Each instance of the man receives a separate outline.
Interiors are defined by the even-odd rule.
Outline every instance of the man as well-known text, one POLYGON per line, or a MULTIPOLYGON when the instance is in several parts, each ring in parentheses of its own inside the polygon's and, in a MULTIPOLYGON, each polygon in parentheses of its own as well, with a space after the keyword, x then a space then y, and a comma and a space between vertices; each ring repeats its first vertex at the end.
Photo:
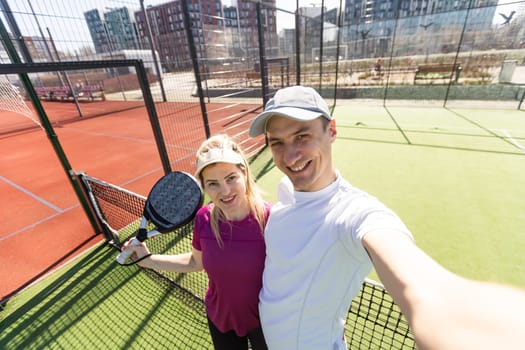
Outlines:
POLYGON ((331 116, 326 103, 314 89, 300 86, 294 86, 279 90, 252 123, 249 135, 253 137, 265 133, 276 165, 286 175, 279 185, 278 202, 273 207, 265 230, 266 258, 259 304, 263 329, 269 349, 294 349, 298 350, 347 349, 344 337, 344 325, 352 299, 356 296, 365 277, 374 266, 381 280, 409 321, 420 349, 470 348, 475 349, 521 346, 525 343, 525 293, 512 288, 465 280, 449 272, 436 263, 415 245, 410 232, 397 215, 372 196, 352 186, 342 178, 333 165, 331 147, 337 136, 335 120, 331 116))

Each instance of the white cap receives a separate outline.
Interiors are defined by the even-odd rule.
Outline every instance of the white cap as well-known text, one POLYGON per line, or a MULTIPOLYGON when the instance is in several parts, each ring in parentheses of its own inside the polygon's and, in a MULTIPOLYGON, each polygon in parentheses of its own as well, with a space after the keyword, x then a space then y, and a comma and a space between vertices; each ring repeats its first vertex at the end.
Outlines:
POLYGON ((230 143, 228 143, 221 148, 210 148, 207 152, 201 153, 197 159, 197 169, 195 175, 196 178, 199 178, 200 174, 205 167, 212 164, 224 162, 234 164, 245 164, 243 156, 231 149, 230 143))
POLYGON ((276 92, 273 98, 268 101, 263 112, 256 116, 251 125, 249 131, 251 137, 257 136, 266 132, 266 125, 269 118, 275 115, 302 121, 310 121, 322 116, 329 120, 332 119, 328 106, 322 97, 313 88, 300 86, 293 86, 281 89, 276 92))

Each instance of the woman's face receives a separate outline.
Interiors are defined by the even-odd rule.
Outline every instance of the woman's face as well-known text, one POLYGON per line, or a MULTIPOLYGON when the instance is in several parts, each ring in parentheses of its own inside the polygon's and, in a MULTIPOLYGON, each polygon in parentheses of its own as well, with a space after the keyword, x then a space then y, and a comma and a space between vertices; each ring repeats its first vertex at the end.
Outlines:
POLYGON ((246 177, 243 171, 237 165, 229 163, 216 163, 210 165, 203 169, 202 174, 204 190, 216 206, 221 209, 228 220, 242 220, 249 212, 249 206, 246 193, 246 177))

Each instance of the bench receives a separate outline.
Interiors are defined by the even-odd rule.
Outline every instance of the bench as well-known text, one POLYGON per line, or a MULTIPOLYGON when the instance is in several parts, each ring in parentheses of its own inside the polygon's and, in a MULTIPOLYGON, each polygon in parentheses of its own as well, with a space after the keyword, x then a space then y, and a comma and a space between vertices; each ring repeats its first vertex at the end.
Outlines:
POLYGON ((88 85, 86 86, 82 86, 78 92, 78 97, 87 97, 93 100, 96 98, 100 98, 105 101, 105 96, 103 87, 100 85, 88 85))
POLYGON ((73 96, 70 89, 66 86, 54 86, 50 87, 35 87, 35 91, 36 91, 39 98, 44 99, 51 100, 62 99, 66 99, 73 96))
POLYGON ((417 80, 455 79, 453 80, 457 83, 462 68, 459 63, 444 63, 440 64, 428 64, 418 65, 416 69, 414 79, 414 83, 415 85, 417 80))
MULTIPOLYGON (((51 100, 63 100, 71 98, 74 96, 71 90, 68 86, 51 86, 47 87, 34 87, 37 94, 40 99, 51 100)), ((85 97, 93 100, 96 98, 100 98, 105 101, 104 88, 100 85, 87 85, 81 87, 76 91, 76 95, 78 98, 85 97)))
POLYGON ((40 99, 47 99, 49 97, 47 89, 43 87, 35 87, 35 90, 37 94, 40 99))

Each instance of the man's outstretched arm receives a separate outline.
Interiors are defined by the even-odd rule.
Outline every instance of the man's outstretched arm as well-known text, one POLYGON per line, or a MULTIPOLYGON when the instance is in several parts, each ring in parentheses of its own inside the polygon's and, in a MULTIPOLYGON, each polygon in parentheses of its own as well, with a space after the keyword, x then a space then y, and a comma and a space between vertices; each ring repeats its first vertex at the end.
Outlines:
POLYGON ((363 239, 363 243, 369 254, 379 277, 387 290, 406 317, 414 334, 419 349, 521 349, 525 348, 525 291, 507 286, 465 279, 445 269, 419 248, 404 234, 393 231, 382 230, 367 233, 363 239))

